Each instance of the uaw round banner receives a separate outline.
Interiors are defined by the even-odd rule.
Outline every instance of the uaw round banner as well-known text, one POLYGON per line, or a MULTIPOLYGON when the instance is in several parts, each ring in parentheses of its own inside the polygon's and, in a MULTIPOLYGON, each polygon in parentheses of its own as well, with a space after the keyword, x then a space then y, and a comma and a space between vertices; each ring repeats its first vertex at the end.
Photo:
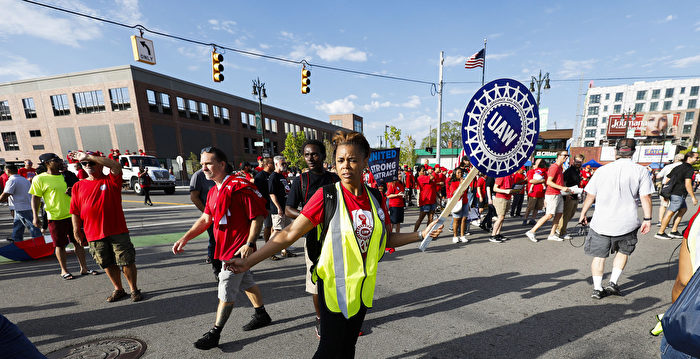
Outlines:
POLYGON ((462 124, 462 137, 465 153, 469 158, 471 163, 481 172, 496 178, 512 174, 526 162, 534 150, 537 142, 539 131, 539 113, 537 104, 531 92, 521 83, 512 79, 498 79, 488 83, 478 90, 472 98, 465 111, 462 124))

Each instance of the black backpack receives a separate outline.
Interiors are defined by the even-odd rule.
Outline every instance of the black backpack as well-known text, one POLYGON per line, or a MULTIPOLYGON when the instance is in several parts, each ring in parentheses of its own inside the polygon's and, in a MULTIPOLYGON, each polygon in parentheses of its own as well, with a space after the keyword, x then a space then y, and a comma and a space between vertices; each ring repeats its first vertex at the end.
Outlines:
MULTIPOLYGON (((312 263, 310 270, 312 277, 320 256, 324 241, 327 234, 328 225, 335 214, 338 193, 335 184, 331 184, 325 185, 318 190, 323 190, 324 201, 324 215, 323 222, 321 225, 321 232, 320 236, 310 235, 306 235, 306 244, 307 252, 312 263)), ((366 187, 371 195, 374 196, 381 209, 381 194, 378 189, 370 187, 366 187)), ((317 231, 317 227, 315 229, 311 231, 317 231)), ((318 233, 309 233, 313 235, 318 233)))

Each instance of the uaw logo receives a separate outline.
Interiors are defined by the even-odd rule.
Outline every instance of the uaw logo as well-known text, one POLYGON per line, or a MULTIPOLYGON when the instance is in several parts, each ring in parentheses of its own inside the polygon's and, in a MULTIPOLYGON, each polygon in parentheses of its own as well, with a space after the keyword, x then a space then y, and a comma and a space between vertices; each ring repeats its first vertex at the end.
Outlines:
POLYGON ((539 116, 538 107, 533 96, 525 86, 516 80, 508 79, 497 79, 485 85, 474 94, 465 111, 462 124, 462 136, 465 152, 469 157, 472 164, 481 172, 493 177, 502 177, 513 173, 525 163, 535 149, 539 131, 539 116))

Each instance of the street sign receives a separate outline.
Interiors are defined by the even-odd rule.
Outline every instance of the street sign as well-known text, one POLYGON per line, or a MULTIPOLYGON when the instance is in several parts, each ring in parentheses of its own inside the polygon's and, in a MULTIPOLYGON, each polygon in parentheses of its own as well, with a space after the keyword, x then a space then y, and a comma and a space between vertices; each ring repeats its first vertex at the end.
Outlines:
POLYGON ((263 125, 262 121, 261 114, 260 112, 256 112, 255 115, 256 126, 256 130, 257 134, 262 134, 263 132, 263 125))
POLYGON ((261 141, 256 141, 255 143, 254 141, 254 146, 257 147, 263 147, 264 143, 261 141))
POLYGON ((145 38, 133 35, 131 36, 132 48, 135 62, 137 61, 153 65, 155 65, 156 61, 154 48, 152 40, 145 39, 145 38))

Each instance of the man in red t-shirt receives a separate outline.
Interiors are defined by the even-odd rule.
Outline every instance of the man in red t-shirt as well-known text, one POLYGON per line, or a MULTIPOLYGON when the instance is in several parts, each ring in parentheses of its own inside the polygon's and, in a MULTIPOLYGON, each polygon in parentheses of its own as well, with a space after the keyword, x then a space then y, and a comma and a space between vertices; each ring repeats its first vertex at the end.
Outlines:
POLYGON ((439 164, 436 164, 434 168, 434 175, 435 181, 437 188, 437 192, 438 202, 442 207, 442 202, 446 195, 446 185, 447 177, 444 172, 442 168, 439 164))
POLYGON ((410 206, 413 205, 414 192, 415 184, 415 178, 412 169, 407 165, 404 166, 405 174, 405 186, 407 190, 407 199, 405 202, 406 206, 410 206))
POLYGON ((525 168, 523 167, 516 171, 513 175, 513 188, 518 190, 512 194, 513 195, 511 207, 510 212, 511 217, 522 217, 521 213, 524 196, 524 188, 527 182, 525 172, 525 168))
POLYGON ((18 170, 18 174, 25 178, 26 178, 31 181, 32 179, 36 174, 36 169, 32 167, 33 164, 31 160, 27 159, 23 162, 25 162, 25 166, 23 168, 19 168, 18 170))
POLYGON ((435 177, 432 168, 428 168, 427 173, 424 167, 421 167, 417 180, 417 184, 419 189, 419 201, 420 213, 414 227, 414 232, 417 231, 424 218, 428 217, 427 223, 431 223, 436 208, 437 192, 437 186, 435 177))
MULTIPOLYGON (((260 233, 264 219, 267 215, 266 202, 262 195, 251 182, 229 175, 226 171, 227 158, 224 152, 213 146, 202 149, 200 162, 206 178, 214 181, 216 185, 209 190, 204 211, 187 233, 173 245, 172 250, 174 254, 182 253, 187 242, 205 231, 208 227, 213 225, 216 244, 213 259, 228 261, 238 257, 247 258, 255 249, 255 243, 260 233)), ((247 331, 263 327, 271 323, 271 319, 264 307, 262 295, 250 271, 235 274, 226 267, 219 273, 218 296, 219 300, 214 327, 193 344, 200 350, 207 350, 218 346, 221 332, 232 311, 235 298, 239 291, 244 291, 256 311, 253 318, 243 329, 247 331)))
POLYGON ((530 231, 526 232, 526 235, 531 241, 536 242, 535 232, 550 219, 554 218, 551 230, 547 240, 556 241, 563 241, 563 239, 556 235, 559 220, 563 212, 563 200, 561 192, 570 192, 569 188, 564 186, 563 171, 562 165, 568 159, 569 155, 566 149, 558 152, 556 160, 550 167, 548 171, 546 180, 547 188, 545 192, 545 204, 546 210, 545 214, 534 226, 530 231))
POLYGON ((528 198, 526 213, 522 225, 533 225, 536 223, 535 219, 538 211, 540 211, 544 206, 544 196, 547 173, 546 163, 543 159, 539 158, 535 160, 533 168, 527 172, 527 183, 525 188, 528 198), (527 217, 531 217, 529 221, 527 217))
POLYGON ((141 301, 143 297, 137 285, 137 269, 135 265, 135 249, 130 239, 122 207, 121 193, 122 183, 122 167, 118 162, 104 157, 97 156, 83 152, 76 152, 70 155, 84 167, 89 177, 74 184, 72 188, 70 210, 72 221, 74 236, 80 243, 88 242, 94 259, 105 271, 114 287, 113 293, 107 298, 107 302, 113 302, 127 296, 122 286, 121 273, 122 270, 131 290, 131 298, 133 302, 141 301), (103 167, 108 167, 111 172, 107 175, 103 174, 103 167))
POLYGON ((400 226, 404 219, 404 209, 405 205, 404 201, 405 191, 405 186, 401 181, 398 180, 387 183, 386 194, 389 204, 389 213, 393 232, 400 233, 400 226))
POLYGON ((494 184, 493 190, 495 194, 493 200, 493 206, 495 207, 497 218, 493 225, 492 234, 489 240, 490 242, 501 243, 509 239, 500 234, 505 217, 510 207, 510 203, 512 196, 517 190, 512 189, 514 184, 514 180, 513 175, 507 175, 507 176, 496 178, 494 184))

